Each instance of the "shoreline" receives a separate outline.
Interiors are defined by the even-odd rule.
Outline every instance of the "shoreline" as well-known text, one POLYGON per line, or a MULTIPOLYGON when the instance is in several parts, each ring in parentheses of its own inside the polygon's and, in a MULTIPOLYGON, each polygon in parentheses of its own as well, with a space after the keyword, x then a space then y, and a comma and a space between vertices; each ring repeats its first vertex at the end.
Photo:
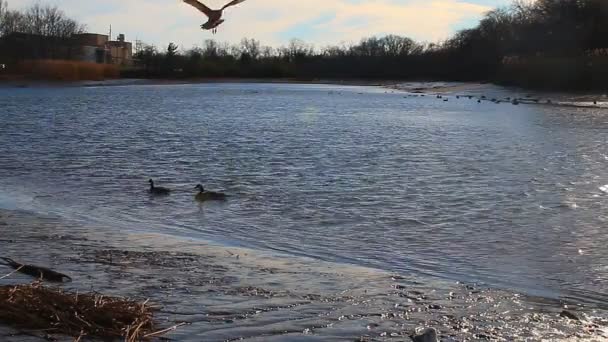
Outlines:
POLYGON ((589 108, 608 109, 608 94, 601 92, 577 91, 562 92, 530 89, 513 86, 505 86, 488 82, 420 81, 376 80, 347 80, 317 79, 313 80, 264 78, 197 78, 189 79, 113 79, 98 81, 44 81, 36 80, 10 81, 0 79, 0 89, 13 88, 48 88, 79 87, 86 88, 132 86, 192 85, 201 84, 228 84, 232 83, 249 84, 286 84, 319 85, 376 87, 384 88, 393 92, 398 91, 415 96, 436 95, 458 97, 472 96, 476 100, 500 103, 511 103, 516 99, 518 104, 552 106, 560 106, 578 108, 589 108), (511 98, 512 94, 517 94, 515 98, 511 98))
POLYGON ((530 94, 568 94, 576 96, 592 96, 598 98, 608 99, 608 92, 604 89, 572 89, 527 87, 515 85, 498 83, 490 81, 460 81, 436 80, 362 79, 349 79, 315 78, 309 79, 287 78, 279 78, 205 77, 176 79, 168 78, 123 78, 96 80, 64 81, 60 80, 29 79, 19 75, 7 75, 0 79, 0 88, 13 87, 27 88, 32 87, 85 87, 108 86, 143 85, 170 85, 193 84, 248 83, 273 84, 311 84, 357 86, 376 86, 385 87, 389 89, 423 94, 436 93, 445 93, 470 92, 488 87, 493 87, 530 94))
POLYGON ((400 81, 389 81, 385 80, 379 81, 355 80, 338 80, 324 79, 306 80, 286 78, 285 79, 277 78, 205 78, 183 79, 152 79, 138 78, 134 79, 122 78, 120 79, 94 80, 70 81, 26 80, 4 80, 0 79, 0 88, 4 88, 15 87, 19 88, 54 87, 92 87, 115 86, 144 85, 173 85, 196 84, 250 83, 271 84, 309 84, 332 85, 359 86, 387 86, 396 84, 400 81))
MULTIPOLYGON (((515 337, 561 341, 590 341, 608 337, 608 314, 601 310, 567 305, 581 321, 560 317, 563 307, 556 301, 530 297, 507 291, 486 288, 473 284, 462 284, 362 267, 241 248, 223 246, 158 234, 121 233, 94 226, 82 226, 51 217, 20 211, 0 210, 0 231, 6 239, 0 239, 0 245, 5 255, 24 262, 50 267, 73 277, 74 281, 60 286, 71 291, 96 291, 103 294, 133 298, 148 299, 161 308, 156 317, 162 327, 181 322, 190 323, 167 336, 176 340, 195 341, 203 337, 210 341, 238 340, 288 341, 294 338, 315 337, 322 340, 402 340, 418 329, 428 327, 437 329, 444 340, 457 341, 482 339, 509 340, 515 337)), ((0 335, 8 341, 21 341, 24 335, 0 325, 0 335)), ((33 280, 26 276, 16 275, 0 281, 0 285, 28 283, 33 280)))

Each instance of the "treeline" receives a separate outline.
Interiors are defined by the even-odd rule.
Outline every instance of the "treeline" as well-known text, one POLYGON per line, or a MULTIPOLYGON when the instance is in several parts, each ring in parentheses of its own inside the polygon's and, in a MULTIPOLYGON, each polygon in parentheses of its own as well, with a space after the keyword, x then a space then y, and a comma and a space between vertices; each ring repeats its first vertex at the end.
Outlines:
MULTIPOLYGON (((392 35, 367 38, 357 43, 322 47, 315 47, 300 40, 292 40, 285 46, 276 48, 263 45, 255 39, 244 39, 238 44, 230 44, 207 40, 199 47, 181 50, 173 43, 161 48, 141 43, 136 44, 136 68, 124 71, 124 77, 160 77, 164 78, 211 77, 297 78, 304 79, 332 78, 349 79, 428 79, 475 81, 490 81, 538 87, 583 88, 608 88, 608 0, 516 0, 510 6, 487 12, 476 27, 460 31, 450 38, 438 43, 420 43, 409 38, 392 35)), ((56 7, 35 5, 21 12, 8 10, 5 1, 0 0, 0 37, 15 31, 49 37, 67 37, 84 31, 84 27, 66 16, 56 7)))
POLYGON ((68 38, 75 34, 84 32, 86 27, 75 20, 67 17, 58 7, 54 6, 42 5, 37 3, 22 11, 8 9, 8 1, 0 0, 0 38, 15 32, 38 35, 46 37, 59 38, 68 38))
POLYGON ((72 41, 71 36, 85 32, 85 26, 68 17, 57 7, 37 3, 21 11, 9 9, 6 1, 0 0, 0 63, 9 65, 11 70, 16 71, 16 65, 26 60, 41 59, 71 59, 72 41))
POLYGON ((533 2, 518 0, 509 7, 488 12, 475 28, 458 32, 455 36, 449 39, 432 55, 448 61, 452 73, 469 74, 481 78, 507 83, 528 86, 566 88, 608 88, 608 0, 537 0, 533 2))
POLYGON ((324 77, 371 78, 406 77, 408 68, 407 59, 420 56, 428 48, 408 38, 391 35, 381 38, 367 38, 359 44, 327 47, 319 50, 303 41, 296 39, 291 40, 288 45, 276 48, 265 46, 255 39, 244 39, 238 44, 221 43, 213 40, 204 41, 202 46, 179 52, 178 47, 171 42, 167 48, 160 50, 154 46, 137 43, 135 57, 141 69, 137 71, 148 77, 281 77, 316 78, 324 77), (386 65, 390 59, 393 66, 386 65))
POLYGON ((135 55, 142 70, 132 76, 161 77, 293 77, 307 79, 322 78, 403 79, 483 80, 539 87, 567 87, 572 88, 595 87, 608 87, 608 0, 538 0, 533 2, 516 1, 510 6, 488 12, 476 27, 460 31, 445 41, 432 44, 416 42, 409 38, 392 35, 362 39, 359 43, 316 48, 300 40, 293 40, 286 46, 275 48, 264 46, 256 40, 244 39, 240 44, 232 45, 211 40, 205 41, 202 47, 181 51, 172 43, 166 50, 140 44, 135 55))

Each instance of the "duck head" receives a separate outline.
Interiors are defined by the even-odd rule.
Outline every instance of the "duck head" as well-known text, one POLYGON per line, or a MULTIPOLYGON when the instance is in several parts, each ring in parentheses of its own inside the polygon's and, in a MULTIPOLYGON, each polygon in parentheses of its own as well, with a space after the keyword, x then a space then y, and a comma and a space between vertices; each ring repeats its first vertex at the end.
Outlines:
POLYGON ((201 184, 197 184, 199 185, 196 185, 195 190, 199 190, 200 192, 204 192, 204 188, 201 184))

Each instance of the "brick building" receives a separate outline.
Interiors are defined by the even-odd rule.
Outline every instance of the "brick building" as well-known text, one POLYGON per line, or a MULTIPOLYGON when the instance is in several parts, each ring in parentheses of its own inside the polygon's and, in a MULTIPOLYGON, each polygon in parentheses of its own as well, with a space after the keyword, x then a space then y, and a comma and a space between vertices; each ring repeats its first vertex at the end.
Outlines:
POLYGON ((110 41, 108 35, 89 33, 77 34, 73 35, 69 38, 62 38, 20 33, 12 33, 0 39, 0 58, 4 60, 16 62, 21 60, 36 59, 57 59, 83 61, 95 63, 110 64, 114 64, 124 66, 129 66, 133 65, 132 47, 132 43, 125 41, 125 37, 122 33, 118 36, 116 41, 110 41))

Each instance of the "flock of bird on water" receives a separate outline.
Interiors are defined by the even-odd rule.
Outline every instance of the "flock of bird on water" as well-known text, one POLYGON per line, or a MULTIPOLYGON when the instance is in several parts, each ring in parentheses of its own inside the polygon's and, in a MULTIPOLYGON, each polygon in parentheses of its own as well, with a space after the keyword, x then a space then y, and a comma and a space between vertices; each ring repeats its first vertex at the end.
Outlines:
MULTIPOLYGON (((524 98, 516 98, 506 97, 501 99, 497 98, 491 98, 491 99, 484 95, 478 98, 472 95, 455 95, 455 99, 465 98, 472 99, 477 98, 477 103, 481 103, 483 101, 490 101, 494 103, 499 104, 504 102, 513 104, 514 105, 519 105, 520 103, 527 104, 545 104, 550 105, 554 102, 550 99, 543 100, 536 98, 534 98, 530 95, 528 95, 524 98)), ((593 104, 593 106, 589 104, 585 105, 578 105, 575 107, 590 107, 594 107, 601 103, 596 100, 589 102, 593 104)), ((439 94, 434 96, 444 101, 444 102, 448 102, 449 98, 439 94)), ((411 97, 426 96, 425 94, 421 94, 417 93, 409 95, 405 97, 411 97)))
MULTIPOLYGON (((198 191, 195 196, 195 200, 202 202, 213 200, 220 201, 225 201, 227 196, 224 193, 211 191, 206 191, 202 185, 198 184, 194 189, 198 191)), ((170 195, 172 190, 164 187, 155 186, 154 182, 151 178, 149 181, 150 187, 149 191, 151 195, 163 196, 170 195)))

